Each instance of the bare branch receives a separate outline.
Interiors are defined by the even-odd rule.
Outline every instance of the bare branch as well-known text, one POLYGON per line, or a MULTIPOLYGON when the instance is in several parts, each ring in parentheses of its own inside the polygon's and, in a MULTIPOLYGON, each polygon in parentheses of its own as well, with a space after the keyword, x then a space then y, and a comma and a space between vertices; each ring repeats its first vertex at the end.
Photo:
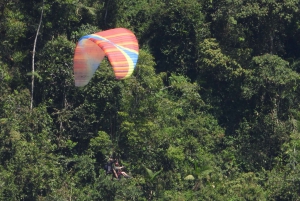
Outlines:
POLYGON ((36 47, 37 39, 39 32, 42 22, 43 12, 44 4, 44 0, 42 2, 42 8, 41 12, 40 19, 38 27, 35 38, 34 43, 32 55, 32 75, 31 92, 31 102, 30 107, 31 111, 33 107, 33 102, 34 86, 34 80, 35 64, 34 60, 35 56, 35 51, 36 47))

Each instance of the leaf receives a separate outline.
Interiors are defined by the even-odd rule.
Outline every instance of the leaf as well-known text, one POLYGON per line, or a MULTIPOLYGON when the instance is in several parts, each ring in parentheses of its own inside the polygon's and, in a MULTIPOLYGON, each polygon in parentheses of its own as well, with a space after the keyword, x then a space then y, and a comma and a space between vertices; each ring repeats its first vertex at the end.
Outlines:
MULTIPOLYGON (((40 80, 42 80, 42 77, 35 71, 33 74, 35 77, 36 77, 40 80)), ((25 75, 32 76, 32 74, 32 72, 29 72, 25 75)))
POLYGON ((147 175, 151 182, 152 181, 163 171, 163 169, 160 170, 154 173, 153 172, 152 170, 147 168, 147 167, 144 166, 145 169, 148 175, 147 175))
POLYGON ((0 124, 6 124, 8 120, 7 118, 1 118, 0 120, 0 124))
POLYGON ((184 180, 195 180, 194 176, 193 175, 189 175, 185 177, 184 180))

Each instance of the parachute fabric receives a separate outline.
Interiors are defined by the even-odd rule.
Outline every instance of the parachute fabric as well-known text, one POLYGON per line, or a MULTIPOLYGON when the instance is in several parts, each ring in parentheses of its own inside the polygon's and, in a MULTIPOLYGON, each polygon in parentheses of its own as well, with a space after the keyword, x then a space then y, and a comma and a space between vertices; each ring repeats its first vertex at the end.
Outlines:
POLYGON ((89 35, 84 36, 80 38, 75 49, 74 59, 74 66, 75 86, 81 87, 86 85, 90 80, 100 64, 106 55, 114 71, 116 79, 123 79, 127 78, 132 74, 137 62, 139 49, 138 42, 134 34, 130 30, 123 28, 117 28, 108 30, 89 35))

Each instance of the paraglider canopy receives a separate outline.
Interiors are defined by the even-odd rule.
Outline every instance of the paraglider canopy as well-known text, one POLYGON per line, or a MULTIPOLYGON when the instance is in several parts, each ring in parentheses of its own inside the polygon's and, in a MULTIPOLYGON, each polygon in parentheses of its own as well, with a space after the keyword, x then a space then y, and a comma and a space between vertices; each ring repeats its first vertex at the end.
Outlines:
POLYGON ((124 79, 129 77, 132 73, 136 65, 138 59, 138 55, 139 49, 138 42, 134 34, 130 30, 123 28, 116 28, 81 37, 77 44, 75 49, 74 60, 74 66, 75 86, 81 87, 86 85, 90 80, 100 64, 106 55, 114 71, 116 79, 124 79))

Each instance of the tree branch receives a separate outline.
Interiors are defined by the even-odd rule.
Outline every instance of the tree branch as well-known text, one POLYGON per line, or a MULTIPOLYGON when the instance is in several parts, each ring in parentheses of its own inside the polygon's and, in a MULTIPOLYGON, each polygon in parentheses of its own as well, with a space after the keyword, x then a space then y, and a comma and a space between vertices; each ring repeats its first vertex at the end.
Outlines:
POLYGON ((35 65, 34 61, 35 55, 35 51, 36 47, 37 39, 39 32, 42 22, 43 13, 44 1, 44 0, 42 2, 42 8, 41 12, 40 19, 38 27, 35 38, 34 43, 32 55, 32 76, 31 80, 32 78, 31 89, 31 99, 30 108, 32 111, 33 106, 33 102, 34 86, 34 79, 35 65))

